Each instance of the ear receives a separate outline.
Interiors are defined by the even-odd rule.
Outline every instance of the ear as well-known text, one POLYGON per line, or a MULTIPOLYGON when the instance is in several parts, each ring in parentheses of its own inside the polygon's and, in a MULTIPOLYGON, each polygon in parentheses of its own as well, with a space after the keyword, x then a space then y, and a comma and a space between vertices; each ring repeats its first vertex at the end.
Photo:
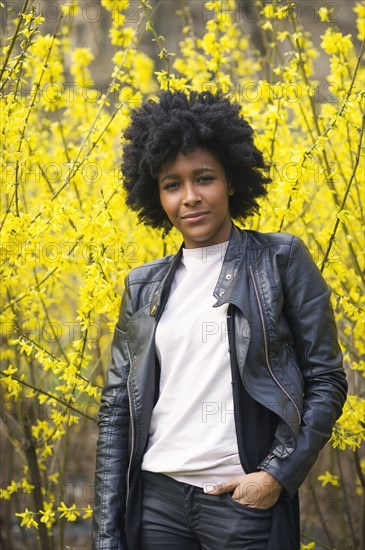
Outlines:
POLYGON ((228 190, 228 194, 229 196, 233 196, 235 192, 235 189, 231 186, 229 186, 228 190))

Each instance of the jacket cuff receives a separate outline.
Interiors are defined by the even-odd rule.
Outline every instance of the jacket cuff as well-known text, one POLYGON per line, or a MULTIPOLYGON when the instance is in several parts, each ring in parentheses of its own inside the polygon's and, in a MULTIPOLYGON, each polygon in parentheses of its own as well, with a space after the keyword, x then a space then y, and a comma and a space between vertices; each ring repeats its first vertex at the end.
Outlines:
POLYGON ((285 491, 291 498, 295 495, 299 488, 301 482, 297 483, 292 481, 289 481, 282 471, 282 460, 277 458, 276 456, 270 453, 260 464, 256 469, 265 471, 270 474, 274 477, 280 482, 283 487, 285 491))

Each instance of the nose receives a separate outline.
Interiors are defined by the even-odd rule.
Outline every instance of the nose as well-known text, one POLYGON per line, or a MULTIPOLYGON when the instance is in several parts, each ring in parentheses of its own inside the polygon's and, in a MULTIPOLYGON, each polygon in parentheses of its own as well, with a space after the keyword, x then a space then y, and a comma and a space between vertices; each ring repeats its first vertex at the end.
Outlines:
POLYGON ((199 187, 190 182, 186 182, 184 186, 183 201, 184 204, 189 205, 196 204, 200 202, 201 202, 201 198, 200 191, 199 187))

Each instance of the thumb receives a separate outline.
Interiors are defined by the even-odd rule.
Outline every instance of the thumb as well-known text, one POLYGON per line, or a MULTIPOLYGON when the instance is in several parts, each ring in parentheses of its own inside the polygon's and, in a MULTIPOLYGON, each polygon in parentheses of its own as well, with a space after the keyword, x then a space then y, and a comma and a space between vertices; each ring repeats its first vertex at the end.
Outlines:
POLYGON ((239 484, 239 481, 235 480, 230 480, 224 483, 218 484, 217 484, 215 488, 214 489, 207 492, 207 494, 217 495, 225 493, 234 491, 239 484))

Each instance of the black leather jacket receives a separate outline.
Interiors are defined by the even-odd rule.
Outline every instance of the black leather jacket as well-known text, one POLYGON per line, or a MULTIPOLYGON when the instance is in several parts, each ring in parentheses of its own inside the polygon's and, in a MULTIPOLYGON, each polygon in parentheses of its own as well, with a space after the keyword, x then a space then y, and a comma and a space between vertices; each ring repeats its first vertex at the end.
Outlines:
MULTIPOLYGON (((330 438, 333 425, 341 413, 346 395, 347 387, 330 298, 330 291, 302 241, 288 234, 247 231, 232 225, 231 237, 215 289, 216 306, 228 302, 228 333, 232 367, 237 391, 233 390, 238 447, 245 472, 263 469, 275 476, 283 485, 288 498, 294 496, 326 441, 330 438), (246 416, 251 413, 260 424, 245 446, 245 429, 249 424, 246 416), (253 405, 249 412, 242 410, 242 391, 253 405)), ((158 380, 159 368, 155 353, 154 337, 156 326, 169 294, 169 289, 181 255, 181 248, 178 253, 143 265, 132 270, 126 278, 126 284, 112 346, 112 358, 100 408, 95 485, 95 500, 93 524, 93 550, 138 550, 140 490, 140 466, 147 442, 151 414, 158 395, 158 380)))

